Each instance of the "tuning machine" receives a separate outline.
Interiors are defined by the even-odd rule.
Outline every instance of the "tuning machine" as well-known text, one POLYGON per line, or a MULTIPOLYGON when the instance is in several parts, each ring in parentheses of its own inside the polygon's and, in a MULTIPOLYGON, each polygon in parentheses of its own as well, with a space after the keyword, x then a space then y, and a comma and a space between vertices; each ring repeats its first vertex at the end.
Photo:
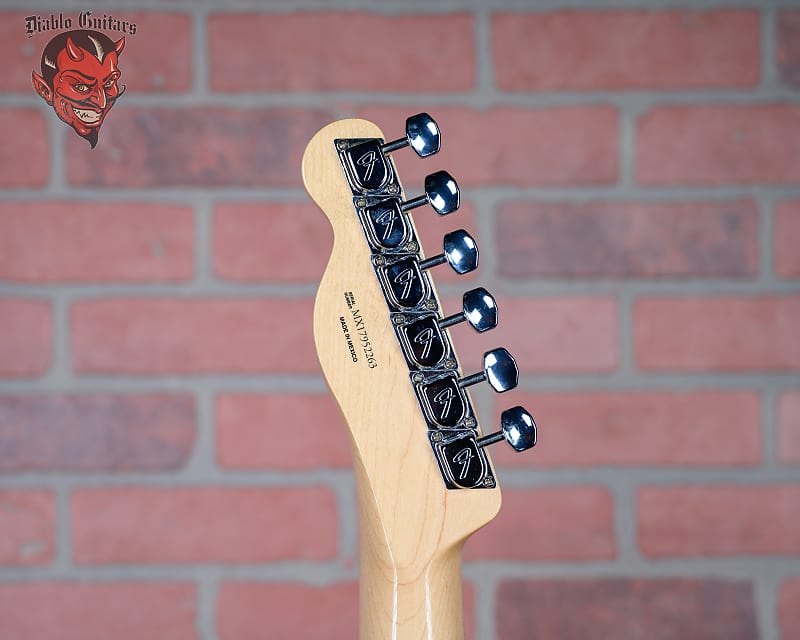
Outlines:
POLYGON ((351 180, 351 186, 356 193, 378 193, 393 188, 398 192, 398 186, 393 180, 394 175, 391 163, 386 156, 396 150, 409 146, 421 157, 426 157, 439 152, 441 138, 438 126, 431 116, 426 113, 420 113, 406 119, 406 134, 404 138, 381 144, 380 139, 370 139, 354 141, 342 140, 336 141, 344 165, 351 180))
POLYGON ((443 235, 443 253, 424 260, 419 263, 420 269, 424 270, 447 262, 457 274, 469 273, 477 268, 479 252, 475 240, 462 228, 443 235))
POLYGON ((476 444, 482 448, 505 439, 514 450, 521 452, 536 446, 537 430, 535 422, 531 414, 520 405, 501 412, 501 428, 498 432, 481 437, 476 440, 476 444))
POLYGON ((465 377, 458 380, 458 386, 462 388, 486 381, 496 392, 501 393, 515 388, 518 384, 519 372, 516 362, 509 352, 504 348, 500 347, 489 351, 484 354, 482 371, 465 377))
POLYGON ((426 157, 437 153, 440 149, 441 137, 439 127, 433 118, 428 114, 423 112, 406 118, 405 130, 406 134, 404 138, 383 144, 380 148, 382 152, 387 154, 399 149, 409 146, 421 157, 426 157))

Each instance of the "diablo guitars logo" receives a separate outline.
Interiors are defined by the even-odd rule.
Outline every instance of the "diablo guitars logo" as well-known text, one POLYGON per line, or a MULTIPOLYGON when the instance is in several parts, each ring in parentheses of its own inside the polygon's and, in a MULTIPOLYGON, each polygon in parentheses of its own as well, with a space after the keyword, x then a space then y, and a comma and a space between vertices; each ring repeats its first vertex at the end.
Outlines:
POLYGON ((71 127, 94 148, 97 143, 100 128, 106 116, 125 89, 117 84, 121 74, 119 67, 119 58, 125 46, 125 36, 115 41, 102 33, 91 30, 73 30, 58 34, 49 41, 43 52, 41 60, 41 75, 33 70, 32 79, 35 90, 55 111, 59 118, 71 127))

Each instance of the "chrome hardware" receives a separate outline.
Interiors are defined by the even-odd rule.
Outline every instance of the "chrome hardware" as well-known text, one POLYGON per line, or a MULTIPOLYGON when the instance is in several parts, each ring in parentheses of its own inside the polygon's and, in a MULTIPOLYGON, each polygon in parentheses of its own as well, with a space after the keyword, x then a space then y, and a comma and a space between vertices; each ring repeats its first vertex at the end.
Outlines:
POLYGON ((402 211, 400 203, 395 199, 387 199, 364 207, 362 217, 366 222, 370 238, 377 244, 385 248, 394 249, 406 243, 410 235, 410 228, 402 211))
POLYGON ((486 289, 480 287, 463 293, 463 311, 441 319, 438 324, 440 328, 445 328, 466 320, 476 331, 483 332, 496 327, 498 322, 497 306, 493 297, 486 289))
POLYGON ((447 171, 439 171, 426 176, 424 183, 425 194, 405 202, 399 206, 404 211, 428 204, 440 215, 445 215, 457 210, 460 205, 460 191, 457 183, 447 171))
POLYGON ((443 253, 420 262, 419 267, 424 270, 448 262, 456 273, 463 274, 475 270, 478 264, 478 248, 473 238, 462 228, 445 234, 443 241, 443 253))
POLYGON ((501 431, 478 438, 476 442, 478 447, 485 447, 505 439, 512 448, 521 452, 536 446, 537 427, 531 414, 520 405, 501 412, 501 431))
POLYGON ((494 486, 493 478, 489 473, 488 462, 482 450, 477 445, 476 441, 469 431, 445 442, 441 441, 436 446, 438 458, 448 480, 455 485, 462 488, 472 488, 478 486, 489 487, 494 486), (490 483, 486 483, 488 479, 492 479, 490 483))
POLYGON ((462 388, 482 382, 487 381, 494 390, 500 393, 517 387, 519 373, 515 360, 507 350, 501 347, 484 353, 484 366, 483 371, 458 380, 458 386, 462 388))
POLYGON ((382 145, 380 149, 383 153, 387 154, 410 145, 420 157, 426 157, 439 152, 441 138, 438 125, 430 115, 423 112, 407 118, 405 127, 406 137, 382 145))
POLYGON ((416 384, 415 389, 426 416, 435 428, 452 428, 457 426, 464 418, 469 410, 466 398, 459 385, 456 376, 449 374, 440 377, 424 380, 416 384))
POLYGON ((434 367, 440 363, 449 352, 449 344, 445 339, 440 329, 439 323, 434 316, 423 316, 413 322, 403 325, 400 329, 400 333, 406 354, 414 364, 421 367, 430 368, 434 367))
POLYGON ((478 267, 478 248, 473 238, 462 228, 443 236, 443 253, 423 260, 410 211, 427 203, 441 216, 459 209, 460 189, 454 178, 445 170, 426 175, 423 194, 405 200, 390 153, 409 146, 422 158, 440 151, 441 136, 438 125, 426 112, 406 118, 405 138, 386 142, 382 139, 336 139, 334 144, 352 193, 355 212, 367 239, 374 268, 389 308, 389 317, 408 365, 410 379, 426 422, 429 439, 447 489, 492 489, 496 483, 485 447, 504 439, 514 448, 521 451, 536 445, 536 426, 530 414, 519 406, 502 412, 501 431, 481 437, 467 387, 486 380, 499 393, 517 386, 519 375, 516 363, 506 349, 498 348, 484 354, 483 371, 459 378, 460 366, 453 351, 447 327, 465 321, 480 333, 497 326, 498 314, 494 297, 481 287, 463 293, 462 312, 445 316, 426 270, 446 262, 460 275, 478 267))
POLYGON ((420 271, 420 267, 415 257, 406 257, 389 264, 382 269, 381 274, 389 295, 390 300, 395 306, 405 308, 414 308, 422 304, 429 293, 428 280, 420 271))

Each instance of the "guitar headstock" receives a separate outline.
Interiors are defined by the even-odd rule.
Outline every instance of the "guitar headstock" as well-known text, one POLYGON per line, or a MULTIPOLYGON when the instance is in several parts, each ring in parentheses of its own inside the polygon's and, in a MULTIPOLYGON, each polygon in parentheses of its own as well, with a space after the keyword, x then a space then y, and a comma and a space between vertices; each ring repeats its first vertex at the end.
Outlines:
POLYGON ((334 247, 317 294, 314 316, 315 343, 325 378, 342 411, 352 440, 362 516, 382 533, 396 566, 419 566, 447 547, 459 546, 467 536, 493 518, 500 506, 500 491, 486 446, 503 439, 520 452, 535 445, 536 427, 530 414, 520 406, 504 411, 499 432, 483 436, 467 387, 485 381, 498 393, 516 387, 519 372, 513 357, 503 348, 487 350, 482 371, 464 376, 446 327, 464 321, 481 333, 497 326, 497 308, 493 297, 482 287, 464 293, 462 310, 448 315, 442 307, 429 272, 444 264, 462 274, 477 268, 478 250, 475 240, 461 228, 446 234, 435 256, 424 258, 410 210, 425 207, 425 215, 447 215, 459 209, 460 193, 456 181, 444 170, 427 175, 423 194, 406 199, 390 154, 408 146, 423 158, 440 150, 439 126, 425 113, 408 118, 405 136, 387 143, 379 127, 365 120, 351 119, 332 123, 314 135, 303 156, 303 178, 307 191, 327 216, 334 230, 334 247))

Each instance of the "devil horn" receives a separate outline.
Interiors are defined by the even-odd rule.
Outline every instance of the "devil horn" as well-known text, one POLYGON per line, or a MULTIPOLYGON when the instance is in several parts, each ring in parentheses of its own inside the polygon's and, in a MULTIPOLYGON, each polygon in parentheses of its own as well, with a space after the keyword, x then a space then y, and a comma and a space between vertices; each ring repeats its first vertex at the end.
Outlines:
POLYGON ((124 49, 125 43, 125 38, 123 35, 115 44, 115 49, 118 55, 121 54, 122 50, 124 49))
POLYGON ((66 41, 66 46, 65 48, 70 58, 75 61, 79 61, 83 59, 84 55, 83 51, 73 43, 73 41, 68 37, 66 41))

